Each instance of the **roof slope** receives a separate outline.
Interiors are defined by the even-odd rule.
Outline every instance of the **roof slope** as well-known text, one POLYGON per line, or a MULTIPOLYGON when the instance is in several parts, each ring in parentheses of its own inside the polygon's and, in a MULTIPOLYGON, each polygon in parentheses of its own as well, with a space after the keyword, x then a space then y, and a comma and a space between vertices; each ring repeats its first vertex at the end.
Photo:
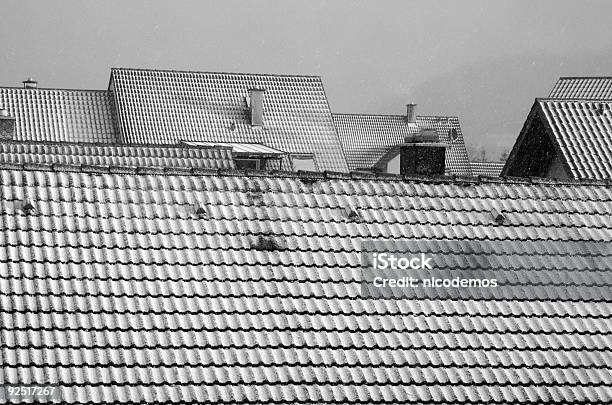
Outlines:
POLYGON ((503 169, 505 165, 505 162, 470 162, 471 169, 474 176, 500 176, 503 169))
POLYGON ((116 143, 116 139, 112 116, 111 97, 107 91, 89 90, 41 89, 8 88, 0 88, 0 107, 6 108, 10 115, 16 118, 16 125, 15 140, 34 141, 93 142, 116 143))
POLYGON ((561 77, 556 83, 549 96, 551 98, 571 98, 608 100, 612 100, 612 77, 561 77))
POLYGON ((392 147, 403 142, 407 136, 416 134, 420 128, 431 128, 437 130, 441 141, 450 144, 446 151, 446 168, 448 172, 460 175, 470 175, 471 173, 466 149, 458 118, 454 117, 418 116, 416 124, 407 124, 404 115, 333 114, 334 120, 347 160, 350 170, 369 168, 373 167, 392 147), (457 139, 451 143, 449 132, 454 129, 458 135, 457 139))
POLYGON ((550 130, 574 178, 579 179, 612 179, 612 101, 538 99, 536 103, 544 114, 550 130))
POLYGON ((194 147, 165 145, 162 147, 154 145, 139 145, 135 144, 125 145, 62 143, 44 143, 2 142, 0 146, 0 163, 25 164, 93 165, 110 166, 143 166, 177 168, 197 168, 230 169, 235 167, 230 148, 210 147, 194 147))
POLYGON ((344 172, 348 170, 332 118, 321 79, 313 76, 291 76, 170 71, 114 68, 111 72, 110 88, 114 91, 119 126, 124 140, 130 143, 174 143, 185 141, 259 143, 291 153, 314 153, 319 169, 344 172), (248 90, 255 87, 265 88, 264 107, 264 127, 251 127, 248 117, 248 110, 245 98, 248 94, 248 90))
POLYGON ((580 184, 477 182, 465 178, 461 183, 382 180, 376 177, 324 176, 302 180, 295 175, 246 177, 239 171, 217 176, 204 171, 183 176, 162 176, 157 169, 113 169, 114 173, 8 169, 0 170, 1 201, 0 248, 1 384, 49 381, 61 385, 65 401, 102 403, 160 401, 218 403, 478 403, 609 402, 612 384, 611 271, 594 267, 599 263, 611 263, 612 219, 612 189, 609 183, 580 184), (364 299, 360 294, 359 238, 452 239, 460 244, 439 244, 450 268, 465 266, 462 242, 480 240, 475 265, 496 273, 505 286, 495 298, 364 299), (283 246, 279 251, 258 250, 254 241, 271 236, 283 246), (345 207, 356 207, 360 220, 346 219, 345 207), (25 213, 18 202, 30 198, 33 208, 25 213), (495 223, 493 209, 505 214, 504 224, 495 223), (506 252, 503 241, 513 241, 506 252))

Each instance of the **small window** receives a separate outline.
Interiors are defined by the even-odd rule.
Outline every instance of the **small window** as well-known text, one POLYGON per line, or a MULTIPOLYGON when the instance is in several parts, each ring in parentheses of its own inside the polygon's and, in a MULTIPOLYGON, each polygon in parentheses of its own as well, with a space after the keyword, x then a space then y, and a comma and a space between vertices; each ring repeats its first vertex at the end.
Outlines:
POLYGON ((304 170, 305 171, 317 171, 317 168, 314 159, 313 155, 291 155, 293 166, 294 171, 304 170))
POLYGON ((246 170, 260 170, 261 166, 261 160, 259 159, 234 159, 235 163, 237 169, 246 170))

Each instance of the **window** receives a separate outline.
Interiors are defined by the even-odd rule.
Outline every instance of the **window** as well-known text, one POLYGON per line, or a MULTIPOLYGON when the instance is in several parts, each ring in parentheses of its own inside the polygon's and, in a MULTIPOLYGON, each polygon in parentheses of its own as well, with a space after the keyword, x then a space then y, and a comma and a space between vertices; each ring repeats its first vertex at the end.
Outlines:
POLYGON ((291 157, 294 171, 302 170, 307 171, 317 171, 317 168, 314 159, 313 155, 292 155, 291 157))
POLYGON ((246 170, 260 170, 262 165, 261 164, 261 160, 259 159, 248 159, 242 158, 240 159, 234 159, 235 163, 237 169, 246 170))

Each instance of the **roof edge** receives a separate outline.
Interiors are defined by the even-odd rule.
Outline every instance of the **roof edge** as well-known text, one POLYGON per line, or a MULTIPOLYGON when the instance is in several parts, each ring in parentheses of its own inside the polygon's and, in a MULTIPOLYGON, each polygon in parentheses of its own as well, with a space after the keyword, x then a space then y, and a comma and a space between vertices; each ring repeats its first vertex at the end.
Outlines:
POLYGON ((612 79, 612 76, 560 76, 557 81, 565 79, 612 79))
POLYGON ((111 74, 116 71, 150 72, 180 73, 214 74, 241 75, 248 75, 266 77, 293 77, 314 78, 322 80, 320 75, 287 74, 260 73, 238 72, 216 71, 208 71, 186 70, 164 69, 139 68, 131 67, 111 67, 111 74))
POLYGON ((234 177, 238 176, 258 178, 288 178, 301 179, 306 178, 318 181, 331 180, 362 180, 373 181, 406 182, 429 184, 455 184, 462 185, 473 184, 515 184, 526 185, 573 186, 579 185, 612 187, 612 180, 572 179, 556 179, 531 177, 527 178, 488 176, 464 176, 456 175, 424 176, 365 173, 353 171, 348 173, 324 171, 318 172, 265 171, 230 169, 176 168, 163 168, 150 166, 92 165, 46 164, 32 163, 26 164, 0 163, 0 170, 29 171, 70 172, 95 173, 123 173, 141 175, 154 174, 177 175, 212 175, 234 177))
POLYGON ((612 103, 612 98, 608 99, 596 98, 579 98, 573 97, 569 98, 561 97, 545 97, 543 98, 536 98, 536 102, 582 102, 605 103, 612 103))
POLYGON ((21 90, 25 92, 30 92, 51 91, 55 91, 78 92, 86 92, 103 93, 107 93, 110 91, 103 89, 84 89, 62 88, 47 88, 43 87, 31 88, 26 88, 14 86, 0 86, 0 89, 21 90))
POLYGON ((216 146, 206 145, 190 145, 178 143, 176 144, 157 144, 135 143, 116 143, 94 142, 80 142, 58 141, 47 141, 25 140, 2 140, 1 144, 30 145, 69 146, 81 146, 104 147, 127 147, 150 148, 162 148, 185 149, 206 149, 231 150, 230 147, 215 145, 216 146))
MULTIPOLYGON (((375 117, 388 117, 401 118, 405 118, 405 115, 397 114, 381 114, 359 113, 332 113, 332 116, 352 116, 375 117)), ((459 120, 459 117, 454 115, 417 115, 416 118, 434 118, 455 119, 459 120)))

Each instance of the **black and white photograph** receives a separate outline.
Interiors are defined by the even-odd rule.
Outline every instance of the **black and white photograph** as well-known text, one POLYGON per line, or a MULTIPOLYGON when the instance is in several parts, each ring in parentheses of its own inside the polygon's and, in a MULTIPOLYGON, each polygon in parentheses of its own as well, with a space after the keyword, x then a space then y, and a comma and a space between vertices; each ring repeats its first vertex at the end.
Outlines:
POLYGON ((0 404, 261 404, 268 405, 411 404, 481 405, 612 404, 612 0, 0 0, 0 404))

